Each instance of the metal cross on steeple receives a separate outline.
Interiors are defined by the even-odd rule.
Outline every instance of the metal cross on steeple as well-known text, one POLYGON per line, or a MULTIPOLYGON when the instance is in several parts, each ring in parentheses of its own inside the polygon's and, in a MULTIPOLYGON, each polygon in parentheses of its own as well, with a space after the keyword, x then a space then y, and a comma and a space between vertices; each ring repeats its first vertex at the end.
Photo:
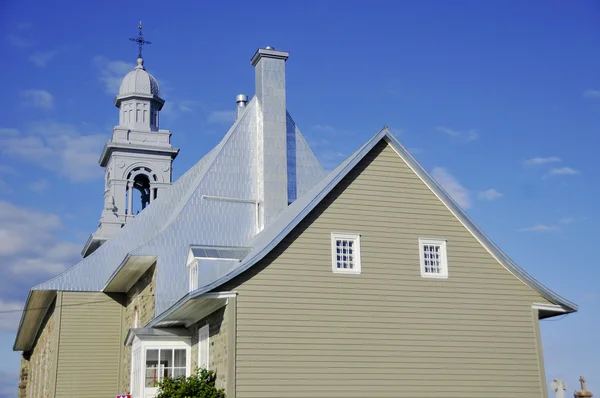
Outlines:
POLYGON ((142 49, 143 45, 147 44, 151 44, 151 42, 146 40, 144 40, 142 30, 143 26, 141 20, 138 27, 139 31, 139 34, 137 38, 134 37, 129 39, 130 40, 136 42, 139 48, 139 53, 138 58, 142 58, 142 49))

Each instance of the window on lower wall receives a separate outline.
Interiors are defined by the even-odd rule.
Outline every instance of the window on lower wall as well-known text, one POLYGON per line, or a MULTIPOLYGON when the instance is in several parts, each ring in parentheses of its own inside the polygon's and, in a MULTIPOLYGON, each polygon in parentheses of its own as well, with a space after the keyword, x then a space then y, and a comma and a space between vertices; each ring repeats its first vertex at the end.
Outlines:
POLYGON ((186 349, 159 348, 161 349, 146 349, 145 372, 145 387, 156 387, 158 383, 167 377, 175 378, 186 374, 186 349))
POLYGON ((132 398, 144 398, 148 396, 152 396, 156 395, 158 383, 167 377, 190 376, 190 347, 189 342, 179 341, 146 341, 136 340, 132 346, 131 367, 131 382, 130 389, 132 398))
POLYGON ((434 278, 443 279, 448 278, 448 266, 446 248, 446 240, 437 239, 419 238, 419 250, 420 260, 421 276, 425 278, 434 278))
POLYGON ((360 238, 360 234, 336 233, 331 233, 332 267, 333 273, 360 274, 361 272, 360 238))
POLYGON ((209 369, 209 325, 206 325, 198 329, 198 368, 203 369, 209 369))

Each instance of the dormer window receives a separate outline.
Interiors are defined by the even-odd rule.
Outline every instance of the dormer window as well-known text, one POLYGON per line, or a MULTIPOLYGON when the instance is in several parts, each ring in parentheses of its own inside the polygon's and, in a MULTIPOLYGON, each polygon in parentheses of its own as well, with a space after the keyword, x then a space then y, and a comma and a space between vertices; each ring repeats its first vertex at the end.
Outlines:
POLYGON ((197 289, 198 287, 198 261, 196 260, 189 264, 188 263, 189 275, 189 291, 191 292, 197 289))
POLYGON ((201 246, 193 246, 189 249, 187 263, 189 279, 188 287, 190 292, 202 287, 207 282, 212 281, 226 274, 238 266, 241 260, 249 253, 250 249, 242 247, 201 246))

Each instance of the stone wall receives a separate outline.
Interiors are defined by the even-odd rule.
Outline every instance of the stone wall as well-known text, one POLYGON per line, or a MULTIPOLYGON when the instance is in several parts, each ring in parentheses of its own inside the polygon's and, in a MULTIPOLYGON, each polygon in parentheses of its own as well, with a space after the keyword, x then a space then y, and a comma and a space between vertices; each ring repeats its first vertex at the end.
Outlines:
POLYGON ((55 341, 58 337, 56 332, 55 303, 53 303, 44 318, 40 328, 40 332, 31 351, 23 353, 21 364, 19 389, 18 394, 19 398, 31 397, 42 398, 51 397, 51 376, 56 365, 55 341))
MULTIPOLYGON (((133 285, 126 295, 123 326, 124 330, 124 337, 130 328, 142 328, 155 317, 155 297, 154 297, 156 282, 156 263, 133 285), (136 312, 138 321, 135 326, 136 312)), ((130 391, 131 353, 131 346, 124 346, 123 349, 121 372, 119 391, 124 393, 130 391)))
POLYGON ((216 386, 225 390, 227 381, 227 332, 228 328, 226 316, 227 307, 223 307, 190 327, 192 332, 191 367, 192 373, 198 364, 198 329, 209 323, 209 369, 215 371, 217 375, 216 386))

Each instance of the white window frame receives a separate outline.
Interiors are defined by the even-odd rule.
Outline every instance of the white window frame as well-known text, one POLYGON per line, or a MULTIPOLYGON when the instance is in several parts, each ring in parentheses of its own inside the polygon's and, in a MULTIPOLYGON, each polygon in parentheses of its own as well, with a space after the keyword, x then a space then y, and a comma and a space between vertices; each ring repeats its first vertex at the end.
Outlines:
POLYGON ((421 277, 425 278, 442 279, 447 279, 449 274, 448 269, 447 251, 446 244, 446 240, 442 239, 428 238, 419 238, 419 259, 420 263, 421 277), (424 246, 426 245, 440 246, 440 272, 436 273, 426 272, 425 266, 424 251, 424 246))
POLYGON ((350 274, 361 274, 361 251, 360 234, 356 233, 347 233, 331 232, 331 251, 332 269, 333 273, 350 274), (350 240, 354 241, 354 246, 353 250, 354 260, 353 268, 337 268, 337 263, 336 240, 350 240))
POLYGON ((189 287, 189 292, 191 292, 197 289, 198 289, 198 276, 199 262, 197 259, 188 264, 189 287))
POLYGON ((178 349, 186 349, 186 377, 189 377, 191 373, 191 347, 189 339, 178 341, 142 340, 135 337, 132 347, 131 365, 130 390, 132 393, 132 398, 143 398, 156 395, 158 387, 145 387, 146 375, 146 355, 148 350, 159 349, 157 350, 178 349), (138 361, 134 364, 134 359, 138 361), (138 373, 136 377, 136 370, 138 373))
POLYGON ((204 368, 208 370, 210 366, 210 329, 208 324, 198 328, 197 351, 198 349, 197 367, 201 369, 204 368), (202 349, 204 344, 205 347, 204 350, 202 349))

